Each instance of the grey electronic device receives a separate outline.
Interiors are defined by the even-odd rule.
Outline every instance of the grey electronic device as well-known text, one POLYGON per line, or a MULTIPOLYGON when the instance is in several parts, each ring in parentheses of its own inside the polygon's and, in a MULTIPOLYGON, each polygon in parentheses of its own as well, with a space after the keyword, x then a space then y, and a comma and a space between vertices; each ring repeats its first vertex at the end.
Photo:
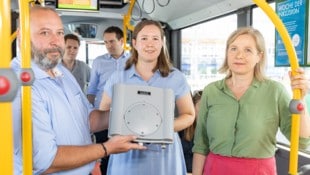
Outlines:
POLYGON ((175 104, 173 91, 170 89, 166 89, 154 87, 122 84, 116 84, 113 88, 112 102, 110 112, 108 135, 110 137, 114 135, 138 135, 136 142, 143 143, 153 143, 168 144, 173 143, 174 125, 174 108, 175 104))

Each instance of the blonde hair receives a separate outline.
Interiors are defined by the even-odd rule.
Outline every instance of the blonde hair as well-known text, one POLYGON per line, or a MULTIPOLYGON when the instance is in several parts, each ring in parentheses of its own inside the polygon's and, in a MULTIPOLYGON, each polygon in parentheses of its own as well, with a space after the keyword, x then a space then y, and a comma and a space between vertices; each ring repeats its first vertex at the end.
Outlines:
POLYGON ((249 35, 254 39, 256 46, 257 51, 262 54, 262 56, 259 62, 255 65, 254 70, 254 78, 258 80, 259 81, 263 81, 267 78, 265 74, 266 60, 266 50, 265 43, 264 39, 262 35, 258 30, 251 27, 243 27, 239 28, 231 34, 227 40, 226 45, 225 55, 225 59, 223 64, 219 70, 219 73, 227 73, 226 78, 230 78, 232 76, 232 72, 229 69, 227 58, 227 55, 228 49, 231 43, 233 43, 236 39, 238 37, 241 35, 249 35))

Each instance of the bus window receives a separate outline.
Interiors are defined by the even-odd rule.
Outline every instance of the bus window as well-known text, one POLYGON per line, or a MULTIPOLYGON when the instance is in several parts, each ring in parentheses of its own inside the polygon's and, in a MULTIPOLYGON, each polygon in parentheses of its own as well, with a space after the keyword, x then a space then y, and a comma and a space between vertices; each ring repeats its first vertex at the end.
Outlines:
MULTIPOLYGON (((259 8, 254 8, 253 11, 253 20, 252 26, 260 31, 263 35, 266 41, 267 57, 267 75, 272 79, 283 82, 283 80, 287 80, 287 75, 288 67, 276 67, 274 66, 275 62, 275 56, 274 58, 275 52, 275 30, 276 30, 274 25, 272 22, 263 11, 259 8), (274 31, 272 32, 269 31, 274 31)), ((275 8, 275 3, 270 3, 270 5, 274 10, 275 8)), ((287 90, 291 91, 290 89, 287 90)))
POLYGON ((104 46, 103 41, 97 41, 91 42, 93 41, 88 41, 82 40, 81 43, 78 55, 77 54, 77 59, 85 62, 91 67, 92 67, 92 63, 95 58, 106 53, 107 53, 106 47, 104 46))
MULTIPOLYGON (((275 29, 274 25, 264 12, 259 8, 254 8, 253 11, 253 27, 259 29, 263 35, 266 41, 268 63, 267 61, 267 74, 270 78, 280 82, 287 88, 288 92, 292 92, 290 87, 290 83, 288 75, 288 70, 289 72, 290 67, 275 67, 275 36, 275 29), (274 31, 274 32, 270 32, 270 31, 274 31)), ((277 137, 277 142, 283 145, 285 145, 289 146, 289 140, 280 132, 278 132, 277 137)), ((275 10, 275 3, 270 3, 271 7, 275 10)), ((309 72, 310 69, 306 67, 302 68, 309 72)), ((310 152, 310 147, 306 150, 310 152)))
POLYGON ((186 76, 191 87, 193 91, 204 88, 207 84, 211 82, 219 79, 223 77, 223 75, 217 73, 217 71, 222 64, 223 60, 224 60, 226 40, 229 34, 237 28, 237 17, 236 13, 225 17, 210 21, 184 29, 182 31, 181 70, 186 76))

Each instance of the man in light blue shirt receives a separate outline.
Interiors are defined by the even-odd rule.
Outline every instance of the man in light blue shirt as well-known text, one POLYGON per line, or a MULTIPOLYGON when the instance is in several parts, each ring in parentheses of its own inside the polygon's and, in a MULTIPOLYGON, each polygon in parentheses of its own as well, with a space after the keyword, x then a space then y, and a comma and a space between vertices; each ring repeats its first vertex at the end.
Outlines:
MULTIPOLYGON (((104 143, 98 144, 93 144, 90 137, 91 133, 108 128, 108 114, 98 110, 93 110, 90 104, 72 74, 60 63, 64 50, 64 29, 60 17, 53 9, 41 7, 32 7, 30 11, 30 34, 32 50, 32 61, 31 65, 35 78, 32 88, 32 116, 33 138, 33 174, 46 174, 69 175, 75 174, 88 175, 94 168, 95 161, 110 154, 128 151, 131 149, 145 149, 139 145, 132 143, 136 136, 121 136, 113 137, 104 143)), ((16 155, 15 163, 16 169, 21 169, 21 163, 20 124, 21 111, 20 100, 20 91, 13 102, 14 120, 14 152, 16 155)), ((21 57, 15 57, 11 64, 13 70, 18 74, 20 73, 21 61, 21 57)))
MULTIPOLYGON (((130 54, 123 49, 124 42, 123 37, 123 33, 120 28, 115 26, 111 26, 106 29, 103 34, 103 38, 105 43, 106 48, 109 52, 96 58, 93 63, 92 66, 91 76, 88 88, 87 97, 90 103, 92 103, 96 109, 98 109, 102 98, 102 96, 106 82, 115 70, 120 70, 124 69, 126 61, 129 59, 130 54)), ((95 134, 96 142, 98 143, 106 141, 108 137, 108 131, 106 130, 96 133, 95 134)), ((108 158, 102 159, 100 167, 102 175, 105 175, 109 157, 108 158)))
POLYGON ((123 69, 128 58, 129 58, 130 54, 123 49, 124 42, 123 37, 123 33, 120 28, 115 26, 111 26, 106 29, 103 34, 103 38, 105 43, 106 49, 109 51, 106 54, 99 56, 93 61, 90 80, 87 93, 87 97, 90 103, 94 104, 94 107, 98 109, 100 104, 104 88, 106 82, 114 71, 123 69))

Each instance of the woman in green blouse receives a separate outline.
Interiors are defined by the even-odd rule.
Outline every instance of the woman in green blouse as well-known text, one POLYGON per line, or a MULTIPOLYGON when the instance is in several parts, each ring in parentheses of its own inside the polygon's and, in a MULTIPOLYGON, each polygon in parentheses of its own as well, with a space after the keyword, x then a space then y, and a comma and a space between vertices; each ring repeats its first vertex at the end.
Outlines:
MULTIPOLYGON (((276 134, 279 128, 284 135, 289 139, 291 126, 291 114, 289 108, 291 97, 282 84, 267 78, 264 72, 266 60, 266 52, 264 40, 260 32, 250 27, 238 28, 227 40, 226 51, 226 55, 224 63, 220 69, 220 73, 226 73, 227 75, 224 79, 214 82, 205 87, 201 101, 194 142, 193 175, 238 175, 243 174, 248 175, 261 174, 276 175, 276 168, 274 155, 276 148, 276 134)), ((300 147, 304 148, 308 146, 310 142, 310 122, 307 109, 301 112, 300 137, 300 147)), ((291 89, 300 88, 303 101, 308 89, 308 83, 303 70, 299 68, 297 71, 298 75, 292 76, 290 71, 291 89)))

